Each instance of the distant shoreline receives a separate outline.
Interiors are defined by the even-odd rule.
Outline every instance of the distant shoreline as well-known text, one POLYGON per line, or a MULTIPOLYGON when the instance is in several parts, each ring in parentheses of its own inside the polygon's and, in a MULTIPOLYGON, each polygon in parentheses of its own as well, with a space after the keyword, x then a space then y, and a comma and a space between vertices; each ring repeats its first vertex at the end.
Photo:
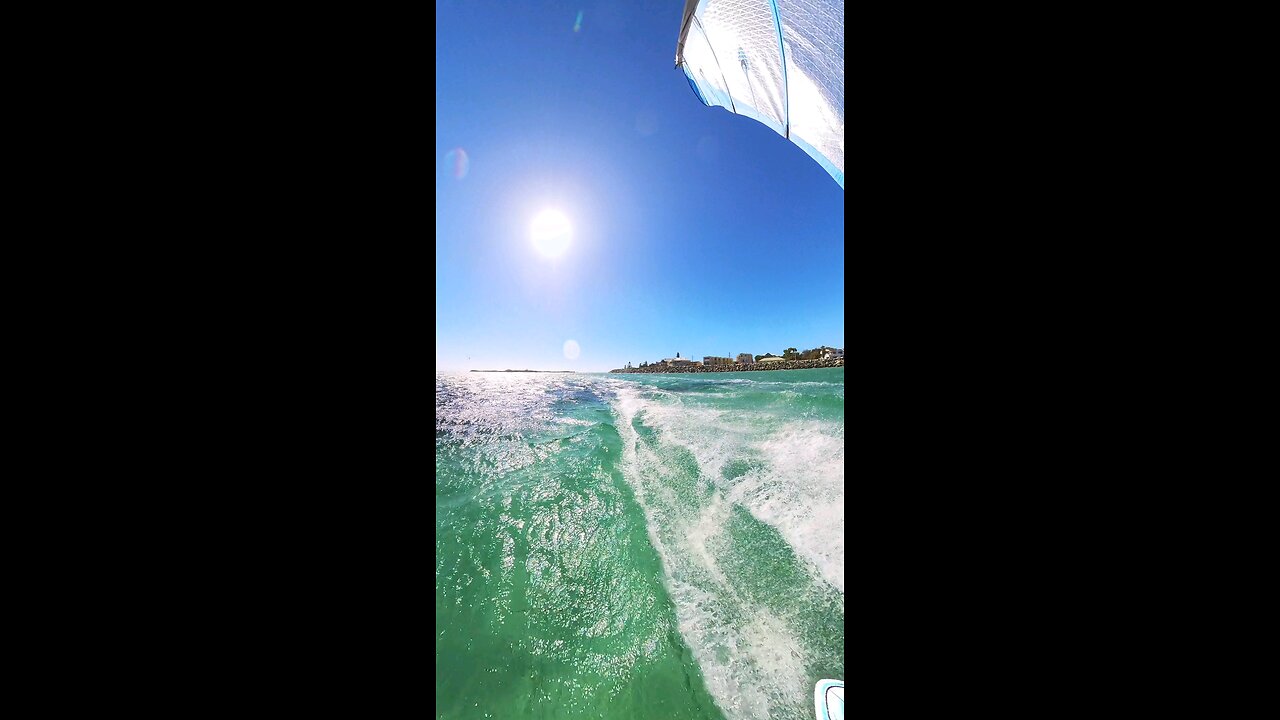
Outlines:
POLYGON ((476 370, 474 369, 469 372, 488 372, 490 373, 507 372, 547 373, 573 373, 576 371, 549 371, 527 370, 513 370, 509 369, 505 370, 476 370))
POLYGON ((629 374, 641 373, 666 374, 720 372, 740 372, 829 368, 844 366, 844 358, 826 360, 799 360, 772 362, 757 362, 749 364, 737 364, 685 367, 678 365, 656 365, 640 368, 626 368, 609 370, 610 373, 629 374))

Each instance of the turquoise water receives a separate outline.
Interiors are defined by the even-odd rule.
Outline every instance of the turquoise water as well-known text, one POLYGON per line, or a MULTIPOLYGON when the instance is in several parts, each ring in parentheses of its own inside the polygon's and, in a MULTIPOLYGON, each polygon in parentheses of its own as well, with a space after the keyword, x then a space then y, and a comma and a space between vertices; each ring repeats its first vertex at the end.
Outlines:
POLYGON ((439 373, 436 377, 436 714, 438 718, 813 718, 812 687, 819 678, 844 678, 844 368, 789 371, 669 375, 439 373))

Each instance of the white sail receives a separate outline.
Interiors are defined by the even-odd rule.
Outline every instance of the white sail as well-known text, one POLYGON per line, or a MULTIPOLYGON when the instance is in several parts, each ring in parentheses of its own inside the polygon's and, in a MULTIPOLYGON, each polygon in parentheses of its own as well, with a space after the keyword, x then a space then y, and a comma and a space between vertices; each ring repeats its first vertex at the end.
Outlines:
POLYGON ((720 106, 763 123, 802 148, 844 188, 844 61, 843 52, 844 0, 686 0, 675 61, 682 68, 696 94, 708 106, 720 106))

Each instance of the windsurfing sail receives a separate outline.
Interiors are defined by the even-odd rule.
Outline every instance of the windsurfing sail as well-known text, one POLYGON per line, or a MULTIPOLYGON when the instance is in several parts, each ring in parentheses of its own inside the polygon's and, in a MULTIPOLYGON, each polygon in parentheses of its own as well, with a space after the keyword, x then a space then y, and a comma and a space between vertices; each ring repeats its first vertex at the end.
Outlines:
POLYGON ((844 188, 844 0, 686 0, 676 52, 676 66, 682 69, 695 93, 706 106, 718 106, 761 122, 802 148, 844 188))

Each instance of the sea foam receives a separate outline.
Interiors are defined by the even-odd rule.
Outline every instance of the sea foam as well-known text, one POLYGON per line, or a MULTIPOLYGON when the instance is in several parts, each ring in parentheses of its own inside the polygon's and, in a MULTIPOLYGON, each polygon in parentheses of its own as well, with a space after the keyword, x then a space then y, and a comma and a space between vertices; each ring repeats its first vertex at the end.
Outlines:
POLYGON ((679 631, 698 663, 707 686, 722 711, 730 718, 808 717, 812 711, 807 702, 815 666, 830 667, 832 654, 843 657, 843 638, 815 637, 797 608, 826 600, 843 617, 843 418, 794 420, 776 407, 759 411, 718 408, 714 399, 615 380, 613 406, 623 444, 622 470, 645 514, 649 538, 663 561, 664 581, 675 605, 679 631), (755 549, 743 541, 733 508, 740 507, 781 537, 807 575, 786 594, 808 600, 793 603, 762 593, 762 580, 742 571, 755 549))

